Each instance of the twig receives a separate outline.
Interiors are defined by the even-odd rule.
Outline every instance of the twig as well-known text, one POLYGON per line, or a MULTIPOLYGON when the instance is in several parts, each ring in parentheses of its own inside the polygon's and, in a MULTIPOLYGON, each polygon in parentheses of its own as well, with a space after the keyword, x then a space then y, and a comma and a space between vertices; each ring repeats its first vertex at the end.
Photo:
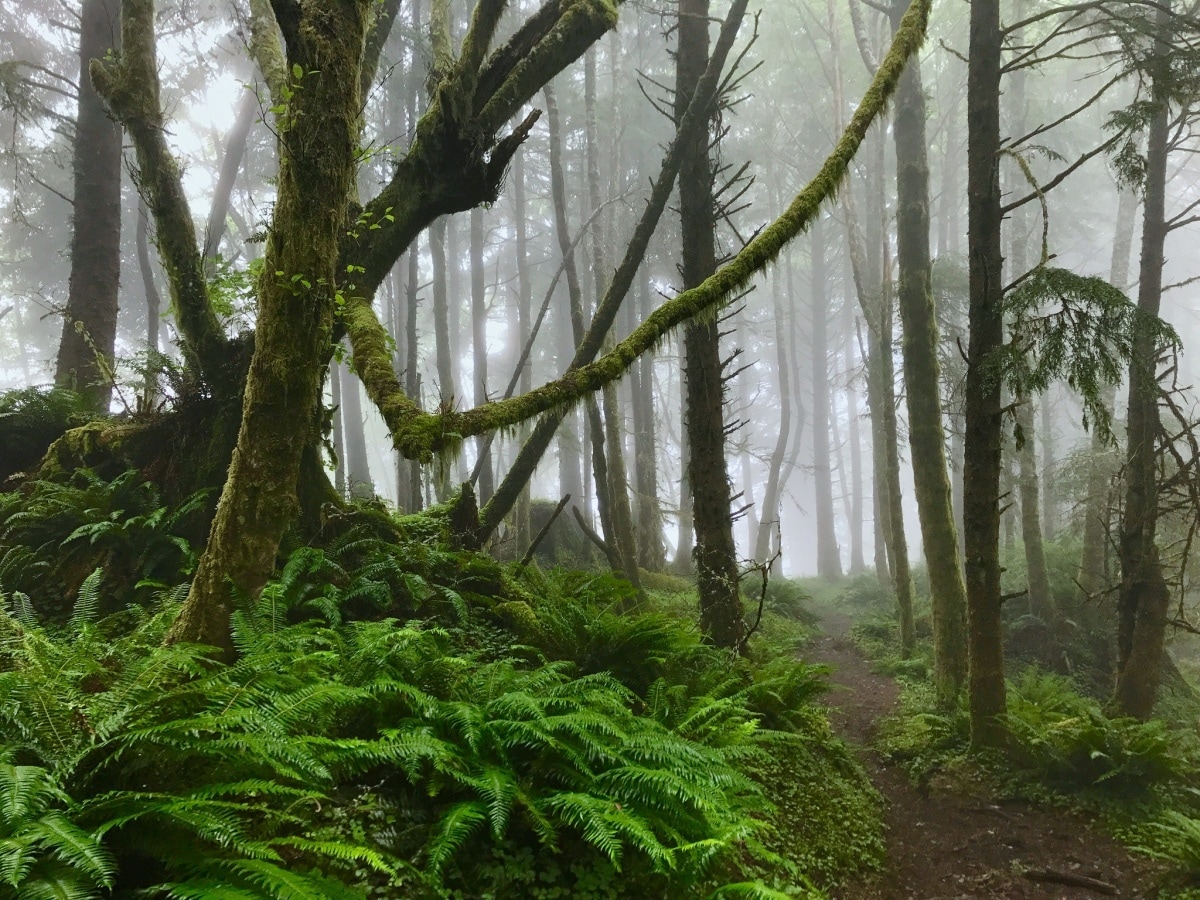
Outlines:
POLYGON ((1075 887, 1086 888, 1107 895, 1115 896, 1119 893, 1116 886, 1108 882, 1086 876, 1049 869, 1026 870, 1023 874, 1026 879, 1042 883, 1052 883, 1075 887))

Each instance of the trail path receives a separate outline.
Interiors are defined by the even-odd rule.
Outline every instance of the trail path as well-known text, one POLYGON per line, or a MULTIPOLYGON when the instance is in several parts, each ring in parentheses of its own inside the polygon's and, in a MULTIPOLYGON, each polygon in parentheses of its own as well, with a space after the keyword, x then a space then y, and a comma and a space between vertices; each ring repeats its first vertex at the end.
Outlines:
POLYGON ((872 672, 867 662, 846 637, 850 619, 828 612, 822 622, 825 634, 813 644, 808 659, 830 665, 833 689, 826 699, 834 729, 855 746, 873 783, 886 799, 887 853, 886 871, 870 880, 845 886, 834 895, 841 900, 962 900, 969 898, 1054 898, 1153 897, 1157 870, 1153 863, 1137 858, 1082 817, 1013 802, 995 803, 985 798, 914 787, 905 773, 867 748, 881 720, 894 712, 900 691, 893 679, 872 672), (1047 872, 1079 881, 1079 886, 1033 881, 1023 873, 1047 872), (1098 883, 1085 887, 1087 878, 1098 883))

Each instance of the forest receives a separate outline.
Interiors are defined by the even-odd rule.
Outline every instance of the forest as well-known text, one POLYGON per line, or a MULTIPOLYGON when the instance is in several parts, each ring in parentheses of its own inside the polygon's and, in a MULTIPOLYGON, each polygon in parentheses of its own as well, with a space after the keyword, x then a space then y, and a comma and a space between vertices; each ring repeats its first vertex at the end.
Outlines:
POLYGON ((0 900, 338 898, 851 898, 1200 897, 1200 256, 1200 0, 24 0, 0 8, 0 900))

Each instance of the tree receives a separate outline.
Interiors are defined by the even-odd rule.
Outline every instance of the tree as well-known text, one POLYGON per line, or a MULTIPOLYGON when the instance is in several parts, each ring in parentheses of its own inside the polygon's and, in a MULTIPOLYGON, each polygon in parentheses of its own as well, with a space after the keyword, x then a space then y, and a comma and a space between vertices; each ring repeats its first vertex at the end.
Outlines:
POLYGON ((112 390, 120 269, 122 129, 109 118, 89 75, 89 65, 119 47, 121 8, 118 0, 85 0, 81 7, 79 57, 78 107, 73 145, 74 198, 69 292, 56 365, 55 383, 77 387, 96 408, 107 412, 112 390))
MULTIPOLYGON (((897 89, 893 128, 897 162, 897 245, 899 310, 903 329, 903 360, 915 489, 931 593, 935 667, 934 680, 939 702, 952 704, 966 678, 967 660, 965 633, 966 592, 962 578, 945 451, 936 312, 932 289, 932 263, 929 242, 929 176, 925 122, 926 116, 919 58, 911 61, 897 89)), ((898 26, 904 9, 898 1, 892 8, 893 24, 898 26)))
POLYGON ((971 0, 968 88, 968 235, 970 302, 965 412, 964 489, 965 572, 969 655, 969 701, 972 743, 976 746, 999 746, 1006 732, 1000 719, 1006 706, 1003 660, 999 550, 1002 423, 1000 380, 989 371, 987 363, 1003 344, 1003 282, 1002 278, 1000 164, 1000 107, 1001 47, 999 0, 971 0))
MULTIPOLYGON (((771 261, 813 218, 842 180, 869 127, 891 94, 907 59, 921 45, 928 14, 928 0, 914 1, 863 102, 818 175, 778 217, 712 276, 663 305, 611 352, 532 392, 470 410, 423 413, 396 378, 389 339, 369 301, 405 248, 438 217, 495 200, 509 163, 537 118, 533 113, 503 138, 500 130, 557 72, 576 59, 616 21, 616 7, 603 2, 548 3, 522 24, 508 41, 490 52, 503 4, 485 0, 477 7, 457 57, 450 46, 446 3, 434 4, 432 99, 389 183, 364 206, 352 201, 361 116, 362 52, 371 22, 367 0, 335 0, 321 5, 277 0, 272 9, 286 49, 286 103, 276 110, 280 149, 277 193, 257 295, 258 321, 245 385, 237 443, 196 577, 170 638, 230 647, 229 618, 238 592, 253 597, 272 570, 281 536, 300 508, 302 462, 315 453, 321 382, 337 321, 351 342, 355 370, 389 428, 397 451, 423 460, 453 450, 464 440, 577 402, 620 375, 673 328, 717 307, 771 261)), ((158 85, 153 4, 148 0, 123 0, 122 54, 92 64, 92 78, 134 141, 143 188, 155 219, 189 367, 219 390, 242 382, 209 301, 194 226, 166 140, 158 85)), ((600 336, 576 352, 594 360, 600 336)))

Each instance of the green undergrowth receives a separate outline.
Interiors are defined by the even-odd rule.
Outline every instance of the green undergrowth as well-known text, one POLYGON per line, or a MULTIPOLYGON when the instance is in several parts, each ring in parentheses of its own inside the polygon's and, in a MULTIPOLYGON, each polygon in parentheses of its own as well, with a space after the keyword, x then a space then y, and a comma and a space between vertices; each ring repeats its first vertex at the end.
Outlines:
MULTIPOLYGON (((951 710, 938 708, 927 673, 911 661, 899 660, 894 626, 878 615, 854 626, 855 642, 883 670, 897 676, 902 689, 899 712, 882 723, 875 748, 905 769, 916 784, 992 798, 1018 798, 1044 805, 1081 810, 1100 818, 1111 832, 1133 850, 1163 860, 1172 870, 1162 896, 1186 896, 1193 885, 1200 887, 1200 749, 1196 708, 1146 722, 1107 716, 1102 704, 1071 678, 1024 665, 1008 683, 1007 724, 1010 740, 1004 752, 981 754, 969 753, 969 721, 965 704, 951 710)), ((927 652, 919 647, 915 659, 925 660, 927 652)))
MULTIPOLYGON (((880 801, 814 701, 826 686, 824 670, 798 661, 796 652, 814 631, 799 615, 805 592, 783 581, 770 586, 749 659, 740 659, 703 644, 696 623, 696 599, 683 582, 664 581, 643 600, 613 575, 517 567, 446 547, 439 513, 390 521, 391 540, 380 538, 379 508, 348 513, 336 539, 292 549, 258 599, 243 598, 234 625, 237 662, 215 666, 203 647, 161 645, 183 598, 196 551, 187 538, 187 508, 169 508, 132 474, 110 483, 83 473, 60 484, 27 485, 22 502, 0 493, 0 897, 379 898, 812 896, 882 859, 880 801), (57 514, 22 514, 33 504, 57 514)), ((753 622, 759 598, 746 598, 753 622)))

